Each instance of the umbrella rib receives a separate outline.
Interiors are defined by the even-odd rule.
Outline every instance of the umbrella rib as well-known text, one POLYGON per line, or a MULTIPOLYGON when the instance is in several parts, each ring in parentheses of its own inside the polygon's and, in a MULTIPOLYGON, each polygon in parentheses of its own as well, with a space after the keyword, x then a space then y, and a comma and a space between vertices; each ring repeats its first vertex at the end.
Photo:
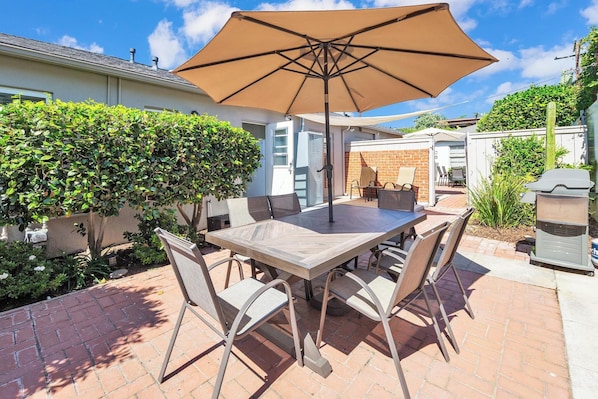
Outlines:
MULTIPOLYGON (((211 62, 210 63, 200 64, 179 69, 176 70, 177 73, 183 72, 214 66, 240 61, 272 55, 280 55, 284 52, 288 52, 305 49, 306 47, 305 45, 290 48, 273 50, 265 52, 253 54, 211 62)), ((290 60, 292 60, 288 57, 284 57, 290 60)))
MULTIPOLYGON (((335 77, 340 76, 345 86, 350 94, 350 90, 344 78, 344 75, 347 74, 358 71, 365 68, 371 68, 418 91, 430 97, 434 97, 433 94, 401 78, 383 70, 376 66, 372 64, 367 62, 366 59, 380 50, 376 48, 372 48, 371 52, 363 56, 358 58, 349 53, 343 53, 350 57, 354 60, 353 62, 341 69, 339 69, 330 77, 335 77), (350 70, 348 69, 358 63, 363 63, 363 66, 358 67, 350 70)), ((352 95, 350 95, 353 102, 356 103, 352 95)), ((361 48, 367 48, 366 46, 361 48)))
POLYGON ((494 62, 495 59, 491 57, 483 57, 471 55, 451 53, 438 52, 432 51, 427 51, 412 49, 399 48, 385 47, 376 46, 358 45, 352 45, 352 47, 362 49, 370 49, 380 51, 385 51, 392 52, 413 54, 434 56, 452 58, 456 58, 472 60, 485 61, 494 62))
MULTIPOLYGON (((311 68, 308 67, 296 61, 305 56, 305 53, 293 59, 278 51, 274 51, 269 54, 276 54, 289 61, 288 63, 261 76, 241 88, 219 100, 218 102, 222 103, 255 84, 270 76, 279 70, 283 70, 304 75, 305 77, 299 89, 295 94, 287 110, 292 106, 305 82, 308 77, 314 77, 321 78, 321 75, 319 75, 314 71, 313 66, 320 57, 315 56, 311 68), (294 64, 306 70, 306 73, 288 68, 286 67, 291 64, 294 64)), ((310 52, 315 54, 314 46, 310 44, 309 46, 303 46, 293 49, 281 50, 284 51, 290 51, 300 49, 310 48, 310 52)))

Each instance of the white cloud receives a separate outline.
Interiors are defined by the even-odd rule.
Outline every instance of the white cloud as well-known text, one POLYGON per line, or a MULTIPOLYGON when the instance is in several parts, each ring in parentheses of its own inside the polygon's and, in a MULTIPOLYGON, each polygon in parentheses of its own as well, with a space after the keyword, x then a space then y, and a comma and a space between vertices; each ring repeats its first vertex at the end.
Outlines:
POLYGON ((238 9, 227 4, 215 2, 203 2, 196 7, 185 9, 183 15, 184 24, 180 31, 184 34, 187 41, 193 44, 204 44, 212 38, 224 24, 228 19, 233 11, 237 11, 238 9))
POLYGON ((79 45, 77 39, 68 35, 64 35, 59 39, 57 43, 61 45, 74 48, 102 54, 104 51, 103 47, 100 46, 94 42, 88 46, 79 45))
POLYGON ((177 66, 182 63, 188 58, 180 42, 174 34, 172 30, 172 23, 166 20, 162 20, 148 38, 151 55, 159 57, 159 68, 171 68, 177 66))
POLYGON ((598 24, 598 0, 593 0, 591 5, 588 7, 580 11, 580 14, 585 18, 586 18, 588 26, 589 25, 594 25, 598 24))
POLYGON ((479 77, 485 77, 499 73, 508 71, 512 71, 517 70, 520 66, 520 59, 514 54, 511 51, 495 49, 491 49, 485 48, 484 50, 498 59, 498 61, 484 68, 475 72, 472 76, 479 77))
POLYGON ((573 53, 569 45, 565 46, 560 46, 555 46, 546 50, 541 46, 524 49, 520 50, 521 58, 521 76, 525 78, 536 79, 559 78, 563 71, 574 68, 575 63, 574 58, 567 57, 573 53), (554 58, 566 57, 568 58, 555 59, 554 58))
POLYGON ((569 5, 567 0, 561 0, 559 1, 554 1, 549 4, 548 5, 547 9, 546 14, 551 15, 556 14, 560 9, 565 8, 569 5))
POLYGON ((528 6, 532 6, 534 4, 534 0, 521 0, 521 1, 518 7, 520 8, 524 8, 528 6))
POLYGON ((343 0, 291 0, 284 3, 262 3, 258 5, 256 9, 265 11, 286 10, 321 10, 344 9, 352 9, 356 7, 349 1, 343 0))
POLYGON ((486 103, 491 104, 500 99, 501 99, 507 95, 515 92, 521 90, 521 87, 528 87, 521 84, 515 84, 512 82, 508 81, 504 82, 498 86, 493 94, 486 98, 486 103))

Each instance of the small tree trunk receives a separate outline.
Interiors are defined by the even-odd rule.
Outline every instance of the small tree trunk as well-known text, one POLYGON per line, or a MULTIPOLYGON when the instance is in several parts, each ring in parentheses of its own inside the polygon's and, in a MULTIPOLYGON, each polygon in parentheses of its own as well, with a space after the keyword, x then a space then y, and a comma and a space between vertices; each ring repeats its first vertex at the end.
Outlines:
POLYGON ((87 233, 88 250, 91 258, 95 259, 101 256, 102 247, 103 239, 105 228, 107 218, 98 216, 95 212, 91 211, 88 216, 88 225, 86 235, 87 233), (98 223, 98 217, 99 219, 99 226, 98 223))

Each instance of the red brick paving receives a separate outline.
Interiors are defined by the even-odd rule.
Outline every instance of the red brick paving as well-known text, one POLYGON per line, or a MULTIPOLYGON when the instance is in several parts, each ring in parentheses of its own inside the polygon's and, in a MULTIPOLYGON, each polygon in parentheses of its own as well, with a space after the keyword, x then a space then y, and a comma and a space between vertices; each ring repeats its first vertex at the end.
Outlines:
MULTIPOLYGON (((181 301, 171 267, 165 266, 78 292, 0 314, 0 398, 205 398, 210 396, 223 350, 214 334, 193 317, 186 316, 167 374, 177 371, 161 385, 156 379, 181 301)), ((438 284, 462 353, 456 354, 446 339, 451 358, 447 364, 442 357, 427 319, 419 315, 416 307, 402 312, 392 323, 411 395, 416 398, 571 398, 571 393, 559 305, 554 290, 463 271, 462 275, 476 318, 472 320, 463 309, 456 283, 448 278, 438 284)), ((344 317, 328 317, 321 353, 332 363, 333 373, 324 379, 307 368, 299 368, 294 359, 255 333, 239 343, 234 351, 243 361, 231 357, 221 394, 222 398, 306 399, 311 398, 402 398, 400 385, 380 325, 351 313, 344 317)), ((463 250, 516 258, 520 255, 501 243, 465 236, 462 243, 463 250)), ((297 309, 304 324, 315 338, 319 313, 303 300, 303 287, 299 282, 295 287, 297 309)), ((207 262, 226 256, 227 250, 206 254, 207 262)), ((216 273, 217 284, 222 284, 223 273, 216 273)), ((361 256, 360 265, 367 263, 367 256, 361 256)))

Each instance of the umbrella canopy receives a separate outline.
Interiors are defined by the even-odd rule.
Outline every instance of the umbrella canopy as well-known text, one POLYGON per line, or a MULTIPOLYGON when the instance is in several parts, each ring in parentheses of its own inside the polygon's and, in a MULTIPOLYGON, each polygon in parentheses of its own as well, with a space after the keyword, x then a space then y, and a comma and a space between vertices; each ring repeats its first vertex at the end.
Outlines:
MULTIPOLYGON (((330 143, 329 112, 361 112, 385 105, 418 98, 435 97, 456 80, 498 60, 474 43, 458 26, 449 11, 448 4, 439 3, 391 8, 315 11, 235 11, 219 33, 197 54, 173 71, 203 90, 217 103, 273 110, 285 114, 325 112, 326 143, 330 143)), ((332 165, 327 151, 326 164, 330 218, 332 223, 332 165)))
POLYGON ((404 135, 403 138, 427 138, 432 137, 435 142, 444 141, 465 141, 466 134, 462 132, 455 131, 442 129, 438 128, 431 127, 422 130, 404 135))

